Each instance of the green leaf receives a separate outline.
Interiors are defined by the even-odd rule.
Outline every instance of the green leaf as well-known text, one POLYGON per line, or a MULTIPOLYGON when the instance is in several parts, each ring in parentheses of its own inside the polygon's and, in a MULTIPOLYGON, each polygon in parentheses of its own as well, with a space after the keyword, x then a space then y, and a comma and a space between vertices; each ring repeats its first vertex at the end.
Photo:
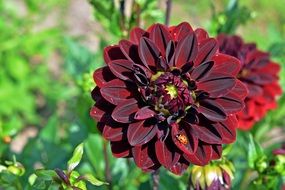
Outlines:
POLYGON ((97 186, 101 186, 105 184, 108 185, 108 183, 104 182, 101 181, 96 178, 91 174, 86 174, 83 176, 83 180, 84 179, 89 182, 93 185, 97 186))
POLYGON ((255 164, 260 158, 264 158, 265 154, 264 154, 263 150, 259 144, 254 140, 252 135, 250 133, 249 137, 248 154, 248 163, 249 167, 253 169, 255 168, 255 164))
POLYGON ((48 170, 40 169, 35 171, 36 176, 40 177, 44 180, 51 180, 58 175, 56 173, 54 170, 48 170))
POLYGON ((75 149, 73 153, 73 155, 69 161, 68 162, 68 172, 71 172, 80 162, 81 161, 84 150, 84 144, 82 143, 78 145, 75 149))

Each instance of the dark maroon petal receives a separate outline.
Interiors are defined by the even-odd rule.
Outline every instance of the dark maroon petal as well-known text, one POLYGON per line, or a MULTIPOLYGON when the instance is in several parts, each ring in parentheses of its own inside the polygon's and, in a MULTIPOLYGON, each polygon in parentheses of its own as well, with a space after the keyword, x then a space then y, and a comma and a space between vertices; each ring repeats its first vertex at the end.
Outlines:
POLYGON ((236 95, 231 92, 224 97, 218 98, 216 99, 217 103, 219 103, 223 108, 225 112, 229 114, 234 113, 236 113, 242 109, 243 109, 244 105, 243 101, 236 95))
POLYGON ((118 79, 115 79, 105 84, 100 90, 102 96, 109 102, 115 105, 117 105, 121 102, 126 100, 131 94, 131 93, 127 88, 126 83, 118 79))
POLYGON ((277 77, 276 77, 272 75, 267 73, 251 72, 250 75, 246 76, 246 80, 248 80, 259 85, 264 85, 272 83, 277 80, 277 77))
POLYGON ((248 90, 245 84, 240 81, 241 80, 236 80, 236 83, 234 87, 231 92, 232 93, 233 93, 239 97, 239 98, 243 100, 248 94, 248 90))
POLYGON ((172 32, 173 36, 173 38, 177 40, 178 41, 182 40, 183 39, 188 35, 193 33, 193 29, 192 28, 188 23, 184 22, 180 24, 175 27, 172 32))
POLYGON ((234 77, 226 75, 227 74, 221 73, 215 73, 211 72, 205 77, 203 79, 196 83, 199 90, 203 90, 210 94, 211 97, 219 97, 224 95, 228 93, 234 87, 236 83, 236 79, 234 77))
POLYGON ((185 172, 189 165, 189 164, 185 159, 185 162, 183 158, 183 161, 181 158, 175 165, 168 169, 171 171, 171 172, 177 175, 181 175, 185 172))
POLYGON ((144 170, 145 170, 154 166, 155 164, 153 160, 151 159, 152 155, 149 155, 151 151, 149 150, 149 146, 147 145, 143 145, 141 146, 136 146, 132 148, 132 154, 134 158, 134 160, 137 166, 144 170))
POLYGON ((212 56, 217 52, 218 48, 218 46, 217 42, 214 38, 210 38, 205 40, 199 45, 199 47, 198 54, 194 62, 195 65, 198 65, 204 62, 211 60, 212 56))
POLYGON ((155 44, 150 40, 144 37, 140 39, 139 48, 139 54, 140 58, 145 66, 148 68, 152 68, 152 69, 156 67, 156 64, 160 55, 159 51, 155 44))
POLYGON ((100 121, 102 117, 106 114, 106 112, 102 110, 97 107, 93 106, 90 111, 90 116, 97 121, 100 121))
POLYGON ((113 45, 115 46, 109 46, 104 49, 104 60, 107 65, 110 61, 120 59, 126 59, 126 58, 120 49, 121 48, 117 45, 113 45))
POLYGON ((155 24, 154 27, 151 28, 150 34, 150 38, 156 45, 160 51, 163 57, 164 55, 165 57, 165 53, 168 42, 171 40, 171 36, 168 30, 164 25, 160 24, 155 24))
POLYGON ((156 134, 157 130, 157 126, 154 124, 147 121, 138 121, 140 122, 132 123, 130 124, 127 133, 128 140, 130 144, 130 145, 135 146, 142 145, 150 141, 156 134))
POLYGON ((178 161, 180 157, 180 153, 179 155, 175 150, 168 146, 171 144, 167 143, 171 141, 165 141, 157 140, 155 144, 155 150, 157 158, 161 165, 162 165, 167 168, 170 168, 174 166, 178 161))
POLYGON ((139 108, 138 106, 138 102, 134 99, 127 99, 116 106, 116 107, 113 111, 111 116, 115 121, 123 123, 129 123, 133 121, 134 120, 134 116, 136 112, 137 112, 139 108))
POLYGON ((209 62, 205 62, 199 65, 194 69, 193 70, 191 74, 191 78, 197 81, 207 75, 207 74, 210 70, 213 67, 214 63, 213 61, 207 61, 209 62))
POLYGON ((200 42, 204 40, 209 38, 208 34, 205 30, 201 28, 198 28, 194 31, 196 36, 197 36, 198 42, 200 42))
POLYGON ((124 128, 127 129, 125 128, 127 127, 122 128, 122 127, 105 126, 103 130, 102 134, 104 138, 110 141, 119 141, 123 140, 123 134, 126 133, 126 130, 124 130, 124 128))
POLYGON ((175 66, 179 68, 180 68, 188 62, 189 62, 193 61, 197 53, 198 49, 197 39, 193 32, 192 34, 186 36, 185 38, 178 42, 177 47, 175 51, 175 66))
POLYGON ((172 67, 174 63, 174 55, 173 57, 175 50, 175 45, 173 41, 172 40, 167 44, 166 53, 166 60, 169 66, 172 67))
POLYGON ((192 155, 188 155, 184 154, 185 159, 191 163, 197 165, 203 166, 207 164, 210 160, 212 155, 212 150, 211 145, 206 144, 200 141, 197 149, 196 153, 192 155))
POLYGON ((222 145, 212 145, 212 155, 211 159, 217 160, 215 159, 220 159, 222 155, 222 145))
POLYGON ((122 80, 125 80, 132 81, 133 75, 133 62, 132 62, 128 60, 114 60, 109 63, 109 67, 113 74, 117 77, 122 80))
POLYGON ((245 82, 243 83, 247 86, 248 92, 247 97, 252 98, 250 97, 254 97, 261 96, 263 92, 263 91, 262 87, 258 85, 245 82))
POLYGON ((136 44, 139 44, 140 40, 143 36, 148 36, 148 33, 144 30, 138 27, 136 27, 132 29, 130 33, 130 41, 136 44))
POLYGON ((198 107, 198 111, 201 113, 207 118, 212 121, 221 121, 225 120, 227 116, 222 106, 218 104, 215 100, 207 99, 205 99, 199 102, 200 106, 198 107))
POLYGON ((225 121, 213 124, 216 129, 218 130, 222 137, 223 144, 228 144, 234 142, 236 138, 236 127, 238 126, 238 122, 235 115, 230 115, 225 121))
POLYGON ((191 130, 194 135, 199 139, 204 142, 211 144, 222 144, 222 137, 218 130, 213 126, 209 124, 206 124, 206 126, 202 125, 197 125, 193 124, 189 126, 191 126, 191 130))
POLYGON ((214 64, 213 71, 221 73, 225 73, 230 74, 233 76, 236 76, 240 70, 241 66, 241 64, 239 60, 231 56, 230 56, 223 54, 219 54, 221 53, 217 54, 211 59, 217 64, 214 64))
POLYGON ((196 152, 198 145, 198 141, 197 137, 193 134, 189 125, 191 124, 184 122, 180 124, 180 129, 175 125, 171 127, 171 132, 172 140, 178 148, 186 154, 193 154, 196 152), (186 137, 186 142, 180 140, 181 136, 186 137))
POLYGON ((93 74, 93 77, 94 81, 98 87, 101 87, 109 81, 110 81, 115 78, 115 77, 110 70, 108 66, 107 66, 100 68, 96 70, 93 74))
POLYGON ((140 120, 144 120, 155 116, 156 113, 152 110, 148 108, 150 107, 148 106, 146 106, 142 108, 138 110, 138 111, 135 115, 135 119, 140 120))
POLYGON ((111 150, 114 157, 120 158, 125 157, 129 157, 131 154, 131 146, 127 143, 129 142, 121 141, 111 141, 111 150))
POLYGON ((128 60, 129 60, 135 63, 140 64, 141 64, 141 60, 139 58, 138 49, 138 45, 134 44, 131 42, 127 40, 122 40, 119 42, 119 46, 122 52, 128 60))

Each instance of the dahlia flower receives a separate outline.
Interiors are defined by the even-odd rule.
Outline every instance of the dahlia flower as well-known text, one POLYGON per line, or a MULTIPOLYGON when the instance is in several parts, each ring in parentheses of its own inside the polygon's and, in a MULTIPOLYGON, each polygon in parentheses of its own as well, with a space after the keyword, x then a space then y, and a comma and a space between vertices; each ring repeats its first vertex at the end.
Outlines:
POLYGON ((211 160, 220 158, 222 150, 222 144, 228 144, 235 141, 237 121, 235 114, 243 108, 243 100, 247 93, 246 88, 236 77, 240 69, 240 62, 233 57, 218 53, 218 45, 216 40, 208 37, 207 33, 202 29, 193 30, 189 23, 182 23, 177 26, 169 27, 159 24, 154 24, 146 30, 135 28, 131 31, 129 40, 121 40, 118 45, 109 46, 104 49, 104 58, 106 65, 94 72, 94 80, 97 85, 92 92, 92 97, 96 102, 90 113, 93 118, 98 121, 97 126, 104 138, 110 141, 112 153, 116 157, 133 157, 135 164, 144 171, 152 171, 157 169, 161 166, 176 174, 181 174, 190 164, 205 165, 211 160))
POLYGON ((239 122, 239 128, 245 130, 249 130, 257 122, 263 118, 268 111, 274 109, 277 105, 276 101, 276 97, 282 93, 281 88, 278 83, 278 73, 280 69, 279 65, 270 60, 270 54, 257 49, 256 44, 252 43, 244 43, 241 37, 235 35, 233 36, 228 36, 224 34, 220 34, 217 38, 219 44, 220 52, 233 56, 237 58, 241 61, 242 66, 240 71, 238 77, 246 86, 249 92, 245 100, 245 108, 239 113, 237 117, 239 122))

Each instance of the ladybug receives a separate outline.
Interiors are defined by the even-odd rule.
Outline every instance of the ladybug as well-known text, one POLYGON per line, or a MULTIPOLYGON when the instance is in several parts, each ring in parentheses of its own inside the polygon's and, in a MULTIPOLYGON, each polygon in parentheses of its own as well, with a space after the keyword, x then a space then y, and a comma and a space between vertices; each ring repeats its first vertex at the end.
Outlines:
POLYGON ((177 134, 176 137, 179 142, 184 145, 186 145, 188 142, 188 140, 186 136, 182 134, 177 134))

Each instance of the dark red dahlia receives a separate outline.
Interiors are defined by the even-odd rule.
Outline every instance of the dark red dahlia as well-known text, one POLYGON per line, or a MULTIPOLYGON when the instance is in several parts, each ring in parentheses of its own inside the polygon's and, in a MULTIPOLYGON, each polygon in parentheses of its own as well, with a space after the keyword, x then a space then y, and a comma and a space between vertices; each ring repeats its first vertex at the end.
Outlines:
POLYGON ((151 171, 163 166, 175 174, 180 174, 188 167, 189 163, 200 165, 205 165, 211 160, 220 158, 223 144, 235 142, 237 121, 235 114, 243 108, 243 100, 247 93, 246 89, 240 81, 236 79, 240 66, 239 61, 233 57, 218 53, 218 45, 216 40, 208 37, 207 33, 201 29, 193 30, 188 23, 183 23, 169 28, 160 24, 154 24, 146 31, 140 28, 134 28, 130 34, 130 40, 121 40, 118 45, 106 47, 104 51, 104 58, 107 65, 94 72, 94 80, 97 85, 91 95, 96 102, 90 113, 92 117, 98 121, 98 127, 104 137, 111 142, 111 147, 114 157, 133 157, 138 167, 145 171, 151 171))
POLYGON ((244 43, 241 37, 235 35, 233 36, 228 36, 224 34, 220 34, 217 38, 220 48, 220 52, 233 56, 237 58, 241 61, 242 66, 240 71, 238 77, 246 86, 249 92, 245 100, 245 108, 238 114, 239 128, 245 130, 250 129, 255 123, 263 118, 268 111, 274 109, 277 105, 276 101, 276 97, 282 93, 281 88, 278 83, 278 74, 280 69, 279 65, 270 60, 270 56, 269 53, 263 52, 257 49, 256 44, 250 43, 244 43))

